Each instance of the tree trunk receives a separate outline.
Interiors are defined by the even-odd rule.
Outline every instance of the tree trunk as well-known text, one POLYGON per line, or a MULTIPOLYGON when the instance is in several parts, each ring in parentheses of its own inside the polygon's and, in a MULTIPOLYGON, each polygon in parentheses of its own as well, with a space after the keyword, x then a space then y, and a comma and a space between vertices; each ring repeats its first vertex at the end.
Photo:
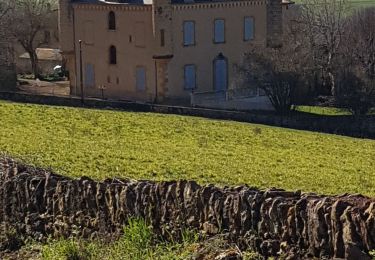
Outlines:
POLYGON ((33 74, 34 74, 34 79, 38 79, 40 76, 39 70, 38 59, 37 55, 35 51, 29 51, 30 60, 33 74))
POLYGON ((332 72, 329 72, 328 75, 330 83, 331 88, 331 92, 332 96, 335 96, 336 95, 335 82, 335 78, 332 72))

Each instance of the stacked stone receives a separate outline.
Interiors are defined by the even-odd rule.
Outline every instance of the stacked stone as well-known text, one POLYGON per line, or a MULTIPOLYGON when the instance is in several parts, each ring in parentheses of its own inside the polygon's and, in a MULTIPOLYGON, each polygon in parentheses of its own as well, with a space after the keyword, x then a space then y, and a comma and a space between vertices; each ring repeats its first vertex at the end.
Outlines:
POLYGON ((299 259, 308 257, 358 259, 370 259, 368 253, 375 248, 375 200, 361 195, 326 196, 273 189, 263 191, 245 186, 220 188, 212 185, 201 186, 191 181, 175 181, 167 182, 135 181, 114 179, 98 182, 85 177, 78 179, 66 178, 41 169, 36 169, 19 164, 9 159, 2 159, 0 166, 0 221, 5 226, 11 226, 23 234, 37 238, 49 236, 69 236, 73 234, 84 237, 99 236, 119 232, 130 217, 142 217, 151 224, 157 234, 166 238, 174 235, 177 239, 184 228, 195 229, 210 235, 224 233, 243 250, 248 249, 254 250, 266 257, 284 255, 292 259, 299 259))

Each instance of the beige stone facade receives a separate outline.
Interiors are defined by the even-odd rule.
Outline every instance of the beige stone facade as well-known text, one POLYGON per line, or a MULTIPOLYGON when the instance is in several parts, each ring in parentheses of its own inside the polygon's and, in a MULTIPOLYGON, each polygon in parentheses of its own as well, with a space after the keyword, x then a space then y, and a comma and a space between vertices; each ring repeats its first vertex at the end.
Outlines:
POLYGON ((123 3, 124 1, 110 2, 95 0, 76 1, 60 0, 59 20, 61 51, 67 62, 71 84, 71 94, 81 94, 81 81, 85 96, 104 97, 114 99, 153 102, 179 101, 184 102, 188 101, 192 92, 212 92, 235 88, 234 80, 236 67, 241 61, 243 54, 247 52, 253 44, 277 45, 282 31, 282 0, 197 1, 189 0, 155 0, 151 3, 123 3), (82 82, 80 78, 80 45, 81 40, 82 62, 82 82), (114 16, 115 28, 110 25, 114 16))

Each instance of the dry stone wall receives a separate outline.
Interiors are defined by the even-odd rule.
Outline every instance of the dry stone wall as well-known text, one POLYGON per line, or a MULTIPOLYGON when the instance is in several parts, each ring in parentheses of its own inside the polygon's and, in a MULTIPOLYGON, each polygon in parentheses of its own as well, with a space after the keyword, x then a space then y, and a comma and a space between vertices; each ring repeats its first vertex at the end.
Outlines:
POLYGON ((290 192, 278 189, 262 190, 244 186, 219 188, 212 185, 201 186, 191 181, 158 182, 121 180, 115 179, 98 182, 85 177, 78 179, 72 179, 57 175, 47 171, 26 166, 9 159, 0 159, 0 221, 4 226, 14 228, 20 233, 37 238, 49 236, 68 236, 73 234, 84 237, 99 236, 121 230, 129 217, 144 217, 159 235, 167 237, 171 234, 178 235, 183 228, 194 228, 210 235, 225 233, 242 249, 253 249, 265 256, 287 255, 289 259, 303 259, 308 257, 358 259, 370 259, 368 252, 375 248, 375 200, 361 195, 323 196, 298 192, 290 192))

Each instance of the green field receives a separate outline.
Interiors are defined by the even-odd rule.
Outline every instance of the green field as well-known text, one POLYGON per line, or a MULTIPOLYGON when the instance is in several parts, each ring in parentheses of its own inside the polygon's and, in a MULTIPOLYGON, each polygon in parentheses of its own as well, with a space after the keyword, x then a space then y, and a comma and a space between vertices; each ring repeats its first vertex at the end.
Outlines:
POLYGON ((221 185, 229 185, 245 184, 264 188, 273 186, 287 189, 319 192, 320 193, 360 193, 375 196, 375 141, 272 127, 259 125, 182 116, 145 113, 139 113, 18 104, 0 101, 0 151, 40 166, 51 167, 60 173, 75 177, 85 175, 97 179, 103 179, 109 177, 125 177, 137 179, 171 180, 176 179, 192 179, 202 183, 215 183, 221 185))
MULTIPOLYGON (((356 7, 362 7, 375 6, 375 0, 348 0, 348 3, 353 6, 356 7)), ((294 0, 294 2, 299 3, 303 0, 294 0)))

